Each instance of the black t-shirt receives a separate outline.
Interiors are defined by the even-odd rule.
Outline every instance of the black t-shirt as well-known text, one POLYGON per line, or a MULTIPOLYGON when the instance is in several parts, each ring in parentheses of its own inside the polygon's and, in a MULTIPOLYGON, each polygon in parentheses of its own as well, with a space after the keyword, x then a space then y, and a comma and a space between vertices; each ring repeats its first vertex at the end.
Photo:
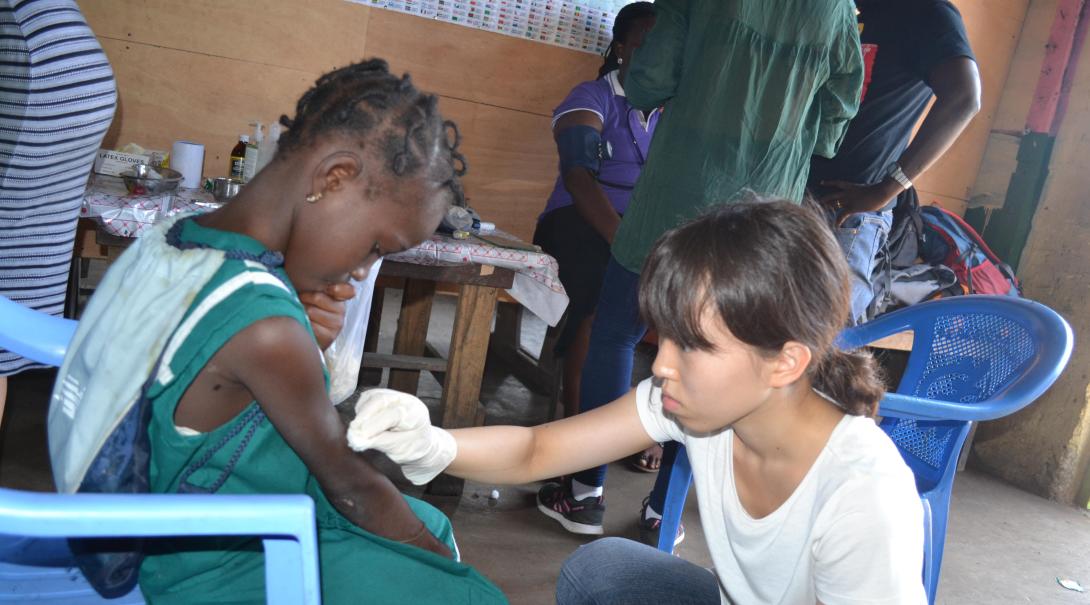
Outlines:
POLYGON ((832 160, 816 156, 812 158, 809 182, 812 189, 819 191, 817 184, 823 180, 839 180, 867 184, 881 181, 891 164, 899 158, 907 146, 913 129, 933 94, 926 80, 932 70, 945 60, 965 56, 975 61, 959 11, 948 0, 858 0, 859 18, 866 74, 861 107, 851 122, 836 156, 832 160))

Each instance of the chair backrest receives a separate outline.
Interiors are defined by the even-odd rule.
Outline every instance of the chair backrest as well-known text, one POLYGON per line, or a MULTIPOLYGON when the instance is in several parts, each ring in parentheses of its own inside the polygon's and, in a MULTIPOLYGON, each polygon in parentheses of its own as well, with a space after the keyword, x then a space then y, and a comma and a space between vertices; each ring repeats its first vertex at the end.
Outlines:
POLYGON ((920 400, 928 400, 927 409, 899 409, 899 398, 887 396, 878 412, 884 416, 882 426, 902 451, 915 474, 921 492, 931 489, 952 473, 951 462, 956 460, 969 421, 999 418, 1027 406, 1055 381, 1070 356, 1073 340, 1069 325, 1051 309, 1031 301, 1001 296, 962 296, 927 302, 890 313, 865 324, 845 330, 838 343, 844 347, 857 347, 885 336, 911 329, 914 343, 896 393, 920 400))

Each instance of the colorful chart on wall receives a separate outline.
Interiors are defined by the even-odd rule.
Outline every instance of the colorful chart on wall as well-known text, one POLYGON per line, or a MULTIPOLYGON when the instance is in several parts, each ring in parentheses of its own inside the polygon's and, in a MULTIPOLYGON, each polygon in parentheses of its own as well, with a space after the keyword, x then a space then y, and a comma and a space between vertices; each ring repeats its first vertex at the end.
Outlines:
POLYGON ((632 0, 347 0, 354 3, 377 8, 382 8, 479 29, 597 54, 604 54, 611 40, 611 29, 616 13, 632 0))

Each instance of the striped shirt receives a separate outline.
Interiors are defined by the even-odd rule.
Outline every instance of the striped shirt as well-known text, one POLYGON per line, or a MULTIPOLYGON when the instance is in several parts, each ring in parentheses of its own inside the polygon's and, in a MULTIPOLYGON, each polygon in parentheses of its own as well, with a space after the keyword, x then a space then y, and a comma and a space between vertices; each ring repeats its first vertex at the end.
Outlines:
MULTIPOLYGON (((0 0, 0 294, 34 309, 59 316, 63 309, 79 209, 93 160, 112 119, 116 103, 116 90, 112 70, 99 44, 73 0, 0 0)), ((39 365, 0 349, 0 375, 10 375, 39 365)))

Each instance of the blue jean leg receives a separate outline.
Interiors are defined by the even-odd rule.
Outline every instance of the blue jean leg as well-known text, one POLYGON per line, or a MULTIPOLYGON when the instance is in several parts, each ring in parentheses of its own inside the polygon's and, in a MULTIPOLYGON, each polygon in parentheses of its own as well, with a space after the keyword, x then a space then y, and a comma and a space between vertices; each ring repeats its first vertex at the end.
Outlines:
POLYGON ((851 315, 850 320, 853 325, 866 321, 867 310, 875 297, 872 279, 877 263, 878 254, 886 241, 892 225, 892 209, 877 212, 857 213, 849 217, 842 226, 836 229, 836 237, 846 257, 851 272, 851 315))
POLYGON ((556 597, 558 605, 717 605, 721 602, 717 577, 710 571, 672 555, 637 542, 621 538, 611 537, 597 540, 576 550, 563 564, 558 581, 556 597))
MULTIPOLYGON (((611 257, 604 276, 602 289, 593 321, 588 351, 581 376, 580 401, 580 411, 585 412, 615 400, 630 390, 635 347, 647 332, 647 326, 640 320, 638 306, 639 275, 627 270, 611 257)), ((606 469, 605 465, 574 474, 575 479, 586 485, 600 486, 604 484, 606 469)))

